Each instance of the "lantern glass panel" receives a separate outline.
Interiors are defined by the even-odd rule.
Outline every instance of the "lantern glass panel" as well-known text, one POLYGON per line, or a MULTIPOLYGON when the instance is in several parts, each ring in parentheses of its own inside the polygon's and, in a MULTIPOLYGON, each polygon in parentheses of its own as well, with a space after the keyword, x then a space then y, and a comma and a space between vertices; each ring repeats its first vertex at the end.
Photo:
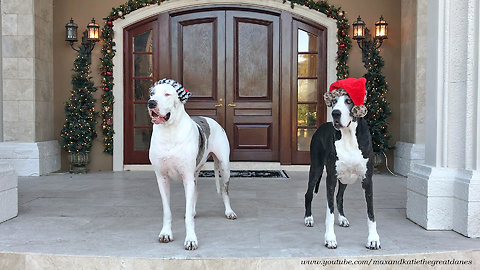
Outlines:
POLYGON ((66 29, 66 36, 65 40, 68 41, 77 41, 77 30, 78 26, 73 22, 73 19, 71 19, 70 22, 65 25, 66 29))
POLYGON ((353 38, 356 39, 361 39, 365 38, 365 23, 360 19, 362 18, 358 17, 356 22, 353 23, 353 38))
POLYGON ((98 41, 99 39, 99 28, 98 24, 96 24, 94 19, 92 19, 91 24, 90 22, 87 26, 88 32, 88 39, 92 41, 98 41))
POLYGON ((388 29, 387 26, 388 26, 387 22, 381 16, 380 20, 375 23, 375 37, 384 39, 387 38, 388 32, 387 33, 388 29))
POLYGON ((362 37, 364 36, 364 32, 363 34, 364 30, 363 27, 359 25, 356 25, 354 28, 354 37, 362 37))

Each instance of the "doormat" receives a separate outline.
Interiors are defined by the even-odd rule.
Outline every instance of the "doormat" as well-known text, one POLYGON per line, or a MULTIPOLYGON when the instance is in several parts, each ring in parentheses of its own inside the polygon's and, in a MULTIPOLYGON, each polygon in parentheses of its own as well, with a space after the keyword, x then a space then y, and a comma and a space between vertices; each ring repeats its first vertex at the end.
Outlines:
MULTIPOLYGON (((231 178, 289 178, 289 177, 284 170, 231 170, 231 178)), ((200 172, 199 177, 215 177, 214 172, 213 170, 206 170, 200 172)))

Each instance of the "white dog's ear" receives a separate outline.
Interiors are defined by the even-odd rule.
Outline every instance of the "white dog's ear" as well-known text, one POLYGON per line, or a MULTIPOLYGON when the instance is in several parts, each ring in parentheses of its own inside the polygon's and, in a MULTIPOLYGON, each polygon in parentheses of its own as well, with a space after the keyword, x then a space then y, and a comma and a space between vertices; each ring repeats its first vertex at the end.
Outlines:
POLYGON ((186 89, 182 87, 183 88, 177 89, 176 89, 178 96, 181 102, 184 104, 188 101, 189 98, 192 94, 186 89))

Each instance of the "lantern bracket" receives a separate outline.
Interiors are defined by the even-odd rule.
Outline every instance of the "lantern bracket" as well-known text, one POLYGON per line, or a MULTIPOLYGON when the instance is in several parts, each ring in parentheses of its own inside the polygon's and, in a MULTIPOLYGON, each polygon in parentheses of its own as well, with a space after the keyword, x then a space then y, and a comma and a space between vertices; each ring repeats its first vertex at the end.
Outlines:
POLYGON ((72 45, 77 41, 76 35, 77 31, 77 25, 73 21, 71 18, 70 21, 66 26, 67 30, 67 36, 66 41, 69 42, 72 49, 80 54, 81 56, 86 58, 88 62, 91 62, 91 53, 93 50, 96 42, 100 40, 98 38, 99 28, 98 24, 96 24, 94 19, 87 25, 87 29, 83 33, 81 45, 76 48, 72 45))
POLYGON ((87 58, 90 63, 91 57, 91 53, 93 50, 95 45, 95 41, 92 41, 88 39, 88 32, 86 29, 83 33, 82 40, 82 42, 80 46, 79 45, 77 50, 73 45, 75 43, 72 41, 70 41, 71 48, 81 54, 85 57, 87 57, 87 58))
POLYGON ((366 67, 367 67, 368 57, 368 52, 372 49, 376 50, 380 48, 383 43, 384 38, 376 37, 372 39, 369 28, 365 28, 365 38, 363 39, 357 39, 357 43, 359 47, 362 51, 362 62, 364 62, 365 66, 366 67))

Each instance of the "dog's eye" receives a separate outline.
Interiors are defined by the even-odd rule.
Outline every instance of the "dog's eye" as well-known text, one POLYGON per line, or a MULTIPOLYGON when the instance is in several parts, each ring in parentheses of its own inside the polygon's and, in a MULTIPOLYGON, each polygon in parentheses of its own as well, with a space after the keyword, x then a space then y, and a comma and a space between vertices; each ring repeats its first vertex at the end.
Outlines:
POLYGON ((172 94, 168 93, 163 94, 167 97, 172 96, 170 95, 172 94))
POLYGON ((336 104, 337 103, 337 99, 333 99, 332 102, 332 104, 336 104))
POLYGON ((348 104, 352 104, 352 100, 350 99, 346 99, 346 103, 348 104))

